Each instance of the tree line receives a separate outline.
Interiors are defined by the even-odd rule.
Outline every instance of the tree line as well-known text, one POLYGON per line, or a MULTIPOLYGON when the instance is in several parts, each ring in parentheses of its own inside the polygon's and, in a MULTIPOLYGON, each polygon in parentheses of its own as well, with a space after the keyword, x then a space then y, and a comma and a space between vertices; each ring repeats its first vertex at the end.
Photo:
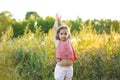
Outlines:
MULTIPOLYGON (((44 20, 43 17, 40 16, 37 12, 33 11, 26 12, 25 18, 22 20, 15 20, 17 19, 13 18, 13 15, 8 11, 4 11, 0 13, 0 35, 1 37, 3 33, 10 27, 12 27, 14 35, 13 33, 13 37, 17 37, 23 35, 25 31, 26 27, 27 28, 34 33, 35 32, 35 28, 40 28, 40 32, 44 33, 48 33, 48 31, 52 28, 53 28, 54 23, 55 19, 55 18, 51 16, 47 16, 44 20)), ((112 30, 118 33, 120 33, 120 22, 119 20, 103 19, 98 20, 96 19, 91 20, 89 19, 85 21, 82 20, 82 18, 78 17, 74 20, 65 20, 64 22, 70 27, 70 31, 73 33, 77 31, 78 32, 84 27, 82 26, 86 26, 86 27, 90 26, 98 32, 96 33, 100 33, 105 32, 109 34, 111 31, 112 30)))

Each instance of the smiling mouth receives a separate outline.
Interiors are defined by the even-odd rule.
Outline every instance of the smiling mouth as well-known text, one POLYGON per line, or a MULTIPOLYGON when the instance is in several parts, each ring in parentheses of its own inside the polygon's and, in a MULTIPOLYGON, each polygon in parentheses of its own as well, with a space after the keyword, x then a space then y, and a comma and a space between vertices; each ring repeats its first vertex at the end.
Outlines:
POLYGON ((66 40, 66 37, 63 37, 62 40, 66 40))

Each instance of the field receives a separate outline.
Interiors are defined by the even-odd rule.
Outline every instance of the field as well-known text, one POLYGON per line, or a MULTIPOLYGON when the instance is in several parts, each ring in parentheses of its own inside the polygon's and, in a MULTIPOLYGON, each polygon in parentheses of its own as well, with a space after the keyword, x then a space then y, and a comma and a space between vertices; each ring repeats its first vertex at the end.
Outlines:
MULTIPOLYGON (((54 69, 56 64, 55 57, 55 46, 53 38, 54 37, 53 32, 53 28, 46 34, 44 34, 36 30, 35 34, 30 31, 25 32, 23 36, 16 38, 12 38, 12 29, 9 29, 6 33, 2 35, 0 43, 0 80, 54 80, 54 69)), ((83 27, 80 32, 75 31, 72 35, 72 44, 77 54, 78 59, 74 64, 74 75, 73 80, 120 80, 120 35, 113 31, 110 32, 110 34, 103 33, 101 34, 97 34, 95 30, 94 30, 90 27, 83 27)))

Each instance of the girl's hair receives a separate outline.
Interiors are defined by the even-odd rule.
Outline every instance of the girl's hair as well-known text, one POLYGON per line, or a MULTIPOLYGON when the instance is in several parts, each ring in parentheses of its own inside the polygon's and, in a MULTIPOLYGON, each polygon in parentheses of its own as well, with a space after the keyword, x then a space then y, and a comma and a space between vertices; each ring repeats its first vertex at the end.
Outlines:
POLYGON ((66 29, 68 32, 68 38, 67 39, 71 38, 70 31, 67 25, 66 25, 59 27, 57 30, 56 39, 59 40, 60 40, 59 35, 59 34, 62 29, 66 29))

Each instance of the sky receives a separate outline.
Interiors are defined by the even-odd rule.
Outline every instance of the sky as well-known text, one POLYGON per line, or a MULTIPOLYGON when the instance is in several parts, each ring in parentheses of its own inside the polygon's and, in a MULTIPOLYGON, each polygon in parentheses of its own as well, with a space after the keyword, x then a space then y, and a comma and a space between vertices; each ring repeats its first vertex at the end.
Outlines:
POLYGON ((12 14, 15 19, 18 19, 23 20, 25 17, 26 12, 33 11, 37 12, 41 17, 45 18, 47 16, 51 16, 55 17, 55 14, 58 13, 61 15, 63 20, 71 19, 72 20, 77 19, 77 17, 79 17, 83 19, 83 20, 92 19, 111 19, 120 20, 120 9, 119 9, 120 7, 119 0, 0 0, 0 14, 3 11, 8 11, 12 14))

